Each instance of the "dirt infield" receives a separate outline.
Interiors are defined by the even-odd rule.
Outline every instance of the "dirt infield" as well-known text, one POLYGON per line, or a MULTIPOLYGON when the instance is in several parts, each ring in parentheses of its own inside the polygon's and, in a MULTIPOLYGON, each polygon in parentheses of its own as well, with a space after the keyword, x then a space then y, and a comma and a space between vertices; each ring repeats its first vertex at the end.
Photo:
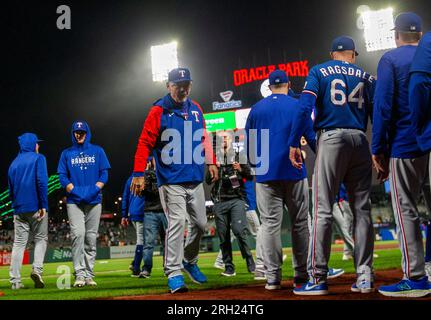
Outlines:
MULTIPOLYGON (((254 285, 248 285, 207 290, 196 290, 180 294, 172 294, 168 293, 164 294, 135 296, 125 296, 110 298, 116 300, 396 300, 396 298, 386 297, 377 292, 366 294, 360 294, 351 292, 350 288, 355 280, 355 274, 345 274, 337 278, 328 281, 330 294, 326 296, 319 296, 315 297, 309 296, 300 296, 294 295, 292 291, 293 280, 282 281, 282 290, 270 291, 264 289, 264 281, 254 285)), ((376 271, 375 276, 376 280, 375 287, 396 283, 402 278, 402 273, 401 269, 392 269, 394 270, 376 271)), ((399 246, 395 243, 389 244, 375 244, 375 250, 393 249, 399 246)), ((421 298, 418 300, 431 300, 431 294, 427 297, 421 298)), ((342 248, 333 248, 334 251, 342 251, 342 248)))
MULTIPOLYGON (((376 292, 368 294, 351 293, 350 288, 355 279, 355 275, 351 274, 346 274, 335 279, 329 280, 329 285, 330 294, 326 296, 308 297, 294 295, 292 291, 293 280, 283 281, 281 290, 273 291, 264 290, 264 284, 262 283, 255 285, 206 290, 196 290, 180 294, 170 294, 170 293, 155 295, 133 296, 125 296, 112 298, 116 300, 394 300, 395 298, 386 297, 376 292)), ((377 289, 380 285, 391 284, 397 282, 402 278, 402 273, 400 269, 393 270, 381 271, 376 272, 376 285, 377 289)), ((431 300, 431 296, 420 298, 420 300, 431 300)))

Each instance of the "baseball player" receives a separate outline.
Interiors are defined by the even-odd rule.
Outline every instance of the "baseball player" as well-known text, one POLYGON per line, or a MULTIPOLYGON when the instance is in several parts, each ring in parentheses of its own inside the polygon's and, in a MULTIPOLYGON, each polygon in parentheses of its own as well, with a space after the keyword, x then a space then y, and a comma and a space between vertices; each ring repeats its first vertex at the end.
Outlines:
POLYGON ((44 258, 47 246, 48 238, 48 216, 47 212, 48 206, 48 181, 47 166, 45 157, 39 153, 39 140, 35 134, 31 133, 25 133, 18 137, 20 148, 20 152, 10 165, 8 173, 8 180, 10 196, 14 213, 14 238, 10 269, 10 281, 13 289, 20 289, 24 287, 21 281, 21 276, 20 272, 22 265, 24 252, 29 238, 29 232, 33 233, 35 242, 33 268, 32 267, 31 278, 34 282, 36 288, 44 288, 44 282, 42 278, 44 258))
MULTIPOLYGON (((269 76, 269 82, 272 93, 269 97, 263 99, 253 106, 248 116, 245 128, 247 136, 247 148, 250 162, 256 169, 256 199, 262 222, 261 226, 264 263, 266 270, 266 290, 276 290, 281 288, 282 270, 282 249, 280 236, 284 205, 287 205, 292 224, 292 237, 293 263, 295 275, 294 282, 298 285, 305 282, 307 277, 306 268, 308 241, 308 183, 305 168, 295 169, 289 162, 289 149, 284 147, 289 137, 295 115, 297 111, 297 100, 288 96, 289 82, 286 73, 280 70, 275 70, 269 76), (262 157, 261 161, 256 161, 259 153, 262 157), (268 141, 264 141, 266 135, 268 141)), ((308 122, 302 127, 301 134, 305 134, 306 140, 313 149, 315 145, 315 135, 312 128, 311 117, 308 122)))
POLYGON ((74 287, 93 286, 98 286, 94 279, 94 267, 97 250, 97 236, 102 208, 101 204, 102 200, 102 189, 108 180, 108 172, 110 165, 106 155, 102 147, 90 143, 91 139, 91 132, 88 124, 83 121, 77 121, 73 123, 71 132, 72 146, 63 151, 60 158, 57 171, 59 176, 60 184, 66 189, 67 203, 67 212, 70 224, 72 244, 72 256, 75 273, 75 277, 74 287))
MULTIPOLYGON (((409 103, 411 114, 411 121, 416 133, 416 140, 421 150, 428 153, 431 151, 431 117, 429 111, 431 104, 431 35, 431 31, 427 31, 421 39, 417 48, 410 70, 409 95, 409 103)), ((427 237, 427 248, 430 248, 429 241, 430 238, 427 237)), ((427 260, 429 263, 430 259, 429 254, 427 254, 427 260)), ((429 173, 431 177, 431 165, 430 163, 429 173)))
POLYGON ((143 257, 144 235, 144 214, 145 198, 141 193, 138 197, 130 193, 130 187, 133 176, 130 176, 126 182, 124 187, 122 199, 122 216, 121 225, 127 228, 129 224, 129 220, 131 221, 136 231, 136 245, 134 259, 131 265, 132 277, 139 277, 141 270, 141 264, 143 257))
POLYGON ((164 265, 165 273, 168 277, 168 286, 171 293, 187 291, 182 273, 182 269, 188 274, 193 281, 200 284, 206 282, 206 278, 197 265, 200 240, 207 222, 203 184, 205 159, 209 164, 208 168, 214 181, 218 179, 218 174, 211 142, 206 135, 203 112, 199 104, 189 98, 192 80, 188 68, 177 68, 169 71, 167 86, 168 94, 154 103, 145 121, 135 156, 133 179, 131 185, 131 189, 134 194, 138 194, 144 187, 145 183, 144 173, 148 156, 152 151, 155 157, 157 168, 156 174, 161 193, 162 204, 166 211, 168 225, 165 243, 165 257, 164 265), (185 245, 183 241, 186 218, 188 219, 190 226, 185 245))
POLYGON ((408 103, 408 92, 409 70, 421 35, 421 20, 418 15, 409 12, 399 14, 395 20, 395 36, 397 48, 385 53, 379 61, 377 73, 377 81, 374 102, 372 152, 374 166, 380 177, 385 178, 389 175, 392 204, 394 212, 398 238, 402 255, 402 266, 404 277, 400 282, 393 285, 381 286, 378 291, 385 296, 404 297, 421 297, 428 294, 428 281, 425 272, 424 252, 420 227, 420 221, 416 204, 417 197, 420 193, 427 169, 429 154, 420 149, 416 141, 415 128, 410 125, 410 111, 408 103))
POLYGON ((355 262, 357 281, 352 286, 352 291, 365 293, 373 291, 373 272, 372 268, 374 241, 374 233, 372 228, 370 195, 371 183, 371 157, 365 132, 368 119, 370 115, 374 78, 354 64, 357 54, 353 38, 342 36, 333 40, 330 55, 332 59, 311 69, 299 101, 300 108, 289 141, 291 162, 294 167, 300 169, 304 166, 299 147, 303 129, 315 106, 315 115, 314 128, 317 133, 317 150, 313 181, 313 216, 310 234, 310 245, 308 253, 308 283, 294 289, 294 293, 300 295, 328 295, 327 275, 331 246, 332 218, 332 206, 341 182, 346 185, 352 210, 355 218, 355 262))

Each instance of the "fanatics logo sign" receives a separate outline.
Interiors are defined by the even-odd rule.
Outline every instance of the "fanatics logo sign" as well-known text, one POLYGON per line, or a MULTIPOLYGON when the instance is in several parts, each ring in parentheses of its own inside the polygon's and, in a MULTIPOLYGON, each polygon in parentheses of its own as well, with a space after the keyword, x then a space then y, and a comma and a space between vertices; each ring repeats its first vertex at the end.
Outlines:
POLYGON ((231 100, 229 99, 231 99, 233 95, 233 91, 229 91, 231 90, 228 91, 220 92, 220 95, 224 102, 227 102, 231 100))

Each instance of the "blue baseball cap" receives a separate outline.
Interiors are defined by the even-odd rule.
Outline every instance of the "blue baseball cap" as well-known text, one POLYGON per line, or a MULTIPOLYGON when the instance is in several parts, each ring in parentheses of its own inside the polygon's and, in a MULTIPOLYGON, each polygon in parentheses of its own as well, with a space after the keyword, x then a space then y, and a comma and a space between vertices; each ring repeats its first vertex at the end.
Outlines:
POLYGON ((82 121, 78 121, 73 124, 73 128, 72 130, 73 132, 78 131, 82 131, 87 132, 87 128, 84 122, 82 121))
POLYGON ((394 24, 396 26, 391 30, 394 30, 402 32, 421 32, 422 30, 422 19, 416 14, 412 12, 404 12, 402 13, 401 13, 396 16, 394 24))
POLYGON ((335 38, 332 43, 331 53, 332 52, 339 51, 352 50, 354 51, 356 56, 358 56, 358 52, 355 49, 355 45, 354 41, 351 37, 347 36, 342 36, 335 38))
POLYGON ((191 77, 190 70, 186 68, 175 68, 168 73, 168 81, 171 82, 178 83, 176 82, 188 81, 192 81, 191 77))
POLYGON ((273 85, 287 83, 289 82, 289 79, 285 71, 284 71, 277 69, 270 73, 269 78, 269 85, 273 85))

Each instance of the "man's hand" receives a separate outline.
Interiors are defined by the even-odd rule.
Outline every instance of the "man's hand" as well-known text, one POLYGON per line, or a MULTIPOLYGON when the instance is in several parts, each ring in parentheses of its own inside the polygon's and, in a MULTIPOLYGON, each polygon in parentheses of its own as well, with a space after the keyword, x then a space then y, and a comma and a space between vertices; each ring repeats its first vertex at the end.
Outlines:
POLYGON ((38 211, 38 216, 37 220, 40 221, 43 219, 46 214, 46 209, 44 208, 40 209, 38 211))
POLYGON ((212 183, 218 180, 219 179, 218 174, 218 169, 216 165, 212 164, 208 166, 209 171, 212 179, 211 182, 212 183))
POLYGON ((387 180, 389 175, 389 161, 387 157, 383 154, 379 154, 377 155, 372 155, 372 158, 373 166, 377 173, 377 179, 381 182, 383 182, 387 180))
POLYGON ((141 191, 144 190, 145 186, 145 180, 144 176, 140 177, 133 177, 132 180, 130 188, 131 193, 136 196, 139 196, 141 191))
POLYGON ((129 222, 128 218, 122 218, 121 221, 121 225, 126 228, 128 227, 129 223, 129 222))
POLYGON ((233 162, 233 169, 239 171, 237 172, 241 172, 242 170, 241 165, 237 162, 233 162))
POLYGON ((96 186, 98 186, 100 190, 101 189, 104 187, 104 183, 100 182, 98 182, 97 181, 96 186))
POLYGON ((301 150, 300 148, 290 147, 290 151, 289 156, 291 162, 294 167, 298 169, 302 169, 303 162, 302 157, 301 150))
POLYGON ((74 187, 75 186, 71 183, 69 183, 66 187, 66 192, 70 193, 74 187))

